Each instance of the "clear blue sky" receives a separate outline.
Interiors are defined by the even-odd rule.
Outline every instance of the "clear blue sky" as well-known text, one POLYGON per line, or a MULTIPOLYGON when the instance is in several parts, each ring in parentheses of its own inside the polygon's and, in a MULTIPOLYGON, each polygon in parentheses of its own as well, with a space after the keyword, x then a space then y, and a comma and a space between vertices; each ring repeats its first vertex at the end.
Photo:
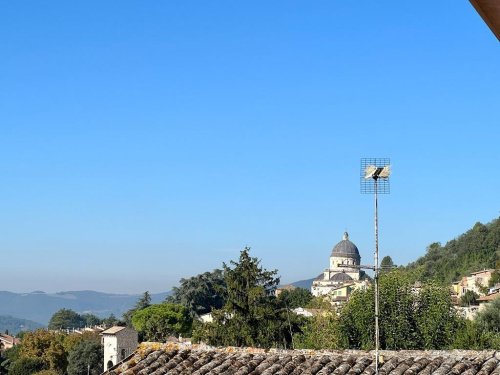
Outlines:
POLYGON ((90 289, 126 293, 169 290, 179 279, 215 268, 236 257, 246 244, 268 269, 278 268, 284 283, 317 276, 328 264, 329 253, 346 229, 360 250, 364 264, 373 261, 373 197, 359 194, 359 162, 361 157, 391 157, 393 166, 391 195, 380 197, 380 255, 390 254, 397 264, 405 264, 425 253, 426 246, 435 241, 447 242, 479 221, 487 222, 499 216, 500 72, 500 47, 498 42, 467 0, 423 1, 157 1, 5 1, 0 4, 0 257, 1 291, 50 291, 90 289))

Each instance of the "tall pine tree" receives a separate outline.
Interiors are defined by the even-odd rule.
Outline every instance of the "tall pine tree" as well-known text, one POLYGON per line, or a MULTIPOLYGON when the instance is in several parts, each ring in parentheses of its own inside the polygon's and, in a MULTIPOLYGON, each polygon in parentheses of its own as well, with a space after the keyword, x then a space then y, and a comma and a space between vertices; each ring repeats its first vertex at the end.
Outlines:
POLYGON ((249 253, 250 249, 248 247, 241 251, 238 262, 231 261, 229 265, 223 264, 223 269, 226 286, 226 302, 223 308, 212 312, 214 322, 201 326, 195 334, 201 340, 214 345, 252 346, 257 347, 286 347, 290 345, 291 333, 297 329, 297 325, 288 318, 289 314, 285 307, 278 301, 274 294, 275 290, 279 283, 279 277, 277 277, 277 270, 269 271, 262 268, 258 259, 251 257, 249 253))

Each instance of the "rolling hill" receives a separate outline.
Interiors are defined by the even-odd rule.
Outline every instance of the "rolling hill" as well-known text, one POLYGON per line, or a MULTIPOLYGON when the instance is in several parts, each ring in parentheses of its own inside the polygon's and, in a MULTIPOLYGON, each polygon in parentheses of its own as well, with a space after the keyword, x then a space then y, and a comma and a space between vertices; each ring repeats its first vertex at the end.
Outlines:
POLYGON ((26 319, 21 319, 10 316, 0 316, 0 332, 7 332, 12 335, 17 335, 21 331, 33 330, 44 327, 40 324, 26 319))
MULTIPOLYGON (((52 315, 61 308, 65 308, 73 310, 78 313, 91 313, 103 318, 108 317, 111 313, 120 318, 124 312, 133 307, 140 295, 115 294, 92 291, 72 291, 53 293, 46 293, 41 291, 37 291, 29 293, 15 293, 4 291, 0 291, 0 315, 15 317, 19 319, 26 319, 46 326, 52 315)), ((151 294, 153 304, 163 301, 170 292, 151 294)))

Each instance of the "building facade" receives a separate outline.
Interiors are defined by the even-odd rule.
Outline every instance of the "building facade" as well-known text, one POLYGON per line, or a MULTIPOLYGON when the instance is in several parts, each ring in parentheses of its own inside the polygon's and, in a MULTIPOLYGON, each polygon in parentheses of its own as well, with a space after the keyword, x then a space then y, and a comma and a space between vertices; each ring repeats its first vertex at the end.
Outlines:
POLYGON ((118 363, 122 361, 130 355, 136 350, 138 343, 138 333, 134 330, 130 328, 118 326, 114 326, 106 330, 101 333, 104 350, 104 369, 107 370, 114 366, 118 363))
POLYGON ((20 339, 17 338, 13 336, 9 335, 5 333, 0 333, 0 352, 11 348, 16 345, 20 343, 20 339))

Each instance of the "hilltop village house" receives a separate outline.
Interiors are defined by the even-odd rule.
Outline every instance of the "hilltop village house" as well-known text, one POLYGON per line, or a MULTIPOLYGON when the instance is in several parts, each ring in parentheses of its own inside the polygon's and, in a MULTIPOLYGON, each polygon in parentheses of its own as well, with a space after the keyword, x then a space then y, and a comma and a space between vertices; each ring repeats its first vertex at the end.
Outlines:
POLYGON ((330 257, 329 268, 325 269, 313 282, 311 289, 311 293, 315 296, 324 296, 329 295, 333 303, 340 303, 345 302, 353 291, 359 288, 366 288, 367 282, 361 279, 361 273, 359 267, 361 258, 357 246, 349 240, 349 234, 345 232, 342 240, 333 247, 330 257))
POLYGON ((456 294, 458 298, 462 297, 467 291, 471 291, 479 295, 484 295, 483 290, 488 287, 489 281, 492 275, 496 271, 493 269, 485 269, 485 270, 472 273, 468 276, 464 276, 461 280, 457 281, 452 284, 454 293, 456 294))
POLYGON ((456 304, 456 308, 462 316, 468 319, 474 319, 478 312, 482 310, 486 305, 488 303, 500 297, 500 284, 495 285, 492 287, 488 287, 491 278, 494 272, 498 272, 498 270, 492 269, 485 269, 485 270, 474 272, 467 276, 462 277, 460 280, 452 283, 452 296, 456 304), (477 304, 473 304, 469 306, 460 306, 460 299, 469 291, 473 292, 478 295, 477 304))
POLYGON ((0 352, 11 348, 16 345, 20 343, 20 339, 17 338, 13 336, 9 335, 5 333, 0 333, 0 352))

